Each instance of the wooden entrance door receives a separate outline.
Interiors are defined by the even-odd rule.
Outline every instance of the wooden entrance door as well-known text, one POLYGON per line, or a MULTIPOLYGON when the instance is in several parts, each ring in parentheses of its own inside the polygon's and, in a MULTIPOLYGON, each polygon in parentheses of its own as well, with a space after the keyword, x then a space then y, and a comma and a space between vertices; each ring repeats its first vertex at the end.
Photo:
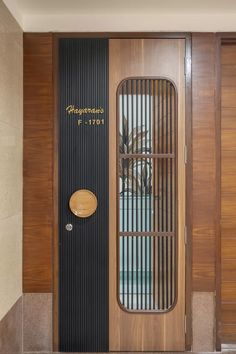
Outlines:
POLYGON ((109 44, 109 202, 109 351, 185 351, 185 242, 184 238, 185 222, 185 77, 184 73, 185 39, 110 39, 109 44))

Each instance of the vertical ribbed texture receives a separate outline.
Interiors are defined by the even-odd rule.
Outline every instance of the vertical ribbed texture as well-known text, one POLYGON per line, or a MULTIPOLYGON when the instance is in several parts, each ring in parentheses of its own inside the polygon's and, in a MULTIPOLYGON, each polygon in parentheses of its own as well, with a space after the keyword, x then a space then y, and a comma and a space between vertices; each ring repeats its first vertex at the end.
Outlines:
POLYGON ((60 121, 59 142, 59 219, 60 225, 59 268, 59 331, 60 351, 73 352, 103 352, 108 351, 108 210, 108 41, 103 39, 59 39, 59 117, 60 121), (68 206, 70 196, 78 189, 90 189, 98 198, 98 207, 96 213, 90 217, 85 219, 78 218, 71 213, 68 206), (65 108, 71 104, 78 108, 104 108, 104 114, 84 114, 80 116, 75 114, 68 115, 65 108), (92 119, 104 119, 105 124, 95 125, 78 124, 78 119, 82 119, 83 122, 92 119), (74 226, 72 232, 66 231, 65 226, 68 222, 74 226))
POLYGON ((176 143, 177 125, 176 93, 173 84, 167 79, 135 78, 123 81, 118 89, 119 135, 119 239, 119 300, 125 309, 137 311, 166 311, 172 308, 176 299, 177 275, 176 250, 177 243, 176 214, 177 203, 176 192, 176 185, 177 177, 176 173, 177 153, 176 143))

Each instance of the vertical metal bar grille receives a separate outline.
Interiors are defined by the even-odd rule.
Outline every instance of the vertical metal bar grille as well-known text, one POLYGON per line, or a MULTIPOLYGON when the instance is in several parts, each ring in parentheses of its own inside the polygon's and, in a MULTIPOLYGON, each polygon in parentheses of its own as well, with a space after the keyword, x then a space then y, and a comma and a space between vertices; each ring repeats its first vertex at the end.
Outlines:
POLYGON ((176 249, 177 245, 176 213, 177 207, 176 189, 177 177, 176 173, 177 159, 176 141, 177 123, 176 90, 172 82, 166 79, 137 78, 124 80, 119 86, 117 96, 119 139, 118 145, 119 153, 118 199, 119 221, 118 243, 119 247, 118 268, 118 299, 123 308, 129 311, 162 312, 169 310, 173 307, 176 299, 177 277, 176 249))

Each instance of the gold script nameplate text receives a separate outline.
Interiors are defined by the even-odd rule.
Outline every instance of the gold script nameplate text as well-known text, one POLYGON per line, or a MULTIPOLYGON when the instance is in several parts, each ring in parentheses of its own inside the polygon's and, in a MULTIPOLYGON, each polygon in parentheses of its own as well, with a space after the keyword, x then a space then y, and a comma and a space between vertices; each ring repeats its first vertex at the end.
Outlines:
POLYGON ((83 108, 77 107, 74 105, 70 105, 66 107, 66 111, 69 115, 71 114, 75 114, 80 116, 86 114, 103 114, 104 112, 104 108, 100 107, 85 107, 83 108))

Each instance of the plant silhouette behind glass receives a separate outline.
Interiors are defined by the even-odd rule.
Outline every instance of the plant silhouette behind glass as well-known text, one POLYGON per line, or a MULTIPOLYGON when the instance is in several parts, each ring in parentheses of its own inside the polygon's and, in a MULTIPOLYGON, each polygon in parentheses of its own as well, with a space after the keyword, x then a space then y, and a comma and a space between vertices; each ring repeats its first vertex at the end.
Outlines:
MULTIPOLYGON (((122 190, 119 194, 129 193, 139 195, 146 195, 152 193, 152 175, 151 170, 152 166, 150 162, 146 160, 145 163, 142 163, 140 158, 123 158, 119 160, 119 176, 122 181, 122 190)), ((128 125, 128 120, 124 115, 123 120, 123 132, 119 134, 119 150, 120 154, 141 154, 150 153, 151 149, 147 145, 147 138, 149 131, 142 128, 145 125, 134 127, 129 134, 128 125)))

